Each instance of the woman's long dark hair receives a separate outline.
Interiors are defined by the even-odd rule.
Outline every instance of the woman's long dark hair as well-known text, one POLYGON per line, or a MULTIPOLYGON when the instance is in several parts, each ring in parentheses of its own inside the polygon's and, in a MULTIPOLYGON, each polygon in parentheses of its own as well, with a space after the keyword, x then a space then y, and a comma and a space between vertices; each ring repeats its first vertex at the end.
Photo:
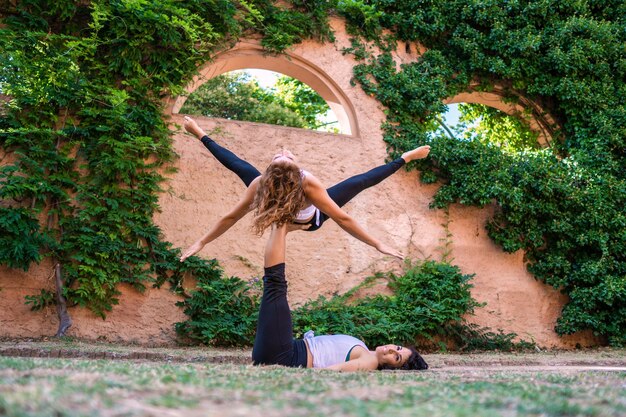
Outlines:
POLYGON ((408 348, 411 352, 411 354, 406 362, 400 367, 392 367, 388 365, 382 365, 378 367, 378 370, 424 370, 428 369, 428 365, 422 357, 416 350, 415 346, 409 346, 408 348))

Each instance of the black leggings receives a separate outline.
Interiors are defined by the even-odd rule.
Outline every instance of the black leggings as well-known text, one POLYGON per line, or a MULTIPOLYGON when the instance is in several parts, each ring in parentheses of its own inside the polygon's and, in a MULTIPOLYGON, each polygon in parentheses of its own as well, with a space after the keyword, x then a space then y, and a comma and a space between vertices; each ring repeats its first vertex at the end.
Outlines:
POLYGON ((291 367, 307 367, 307 353, 304 339, 293 339, 293 328, 290 309, 287 299, 287 283, 285 277, 285 262, 280 264, 265 268, 263 293, 259 313, 256 335, 252 353, 252 358, 255 365, 269 365, 276 364, 291 367))
POLYGON ((237 174, 247 187, 248 187, 253 180, 262 174, 258 170, 249 163, 240 158, 227 149, 222 147, 205 135, 201 139, 201 141, 205 146, 221 164, 233 172, 237 174))
MULTIPOLYGON (((405 161, 400 157, 390 162, 372 169, 364 173, 353 176, 327 189, 330 197, 340 208, 347 203, 362 191, 379 183, 394 173, 404 165, 405 161)), ((256 168, 227 149, 222 147, 205 135, 201 140, 204 145, 215 157, 221 163, 227 168, 239 176, 246 186, 249 186, 252 181, 262 174, 256 168)), ((315 223, 316 217, 309 223, 313 226, 306 230, 311 231, 318 229, 329 217, 324 213, 320 211, 319 223, 315 223)))

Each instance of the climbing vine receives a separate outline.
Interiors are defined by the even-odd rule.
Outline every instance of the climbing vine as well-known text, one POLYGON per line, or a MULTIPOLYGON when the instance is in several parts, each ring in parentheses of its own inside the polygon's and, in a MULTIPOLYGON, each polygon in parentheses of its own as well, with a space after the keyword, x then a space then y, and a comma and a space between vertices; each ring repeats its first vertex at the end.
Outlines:
POLYGON ((616 346, 626 344, 626 216, 623 209, 626 203, 626 57, 624 53, 626 4, 611 0, 601 5, 575 1, 550 1, 498 2, 492 1, 394 2, 374 1, 351 1, 346 16, 356 37, 347 51, 362 61, 355 69, 355 80, 387 107, 385 139, 394 154, 426 142, 432 146, 431 159, 416 165, 423 169, 422 181, 442 183, 431 205, 439 209, 453 203, 482 206, 495 202, 497 211, 487 225, 490 237, 506 251, 524 250, 530 273, 570 296, 555 329, 562 335, 590 328, 616 346), (437 133, 437 118, 444 108, 442 100, 463 91, 498 90, 504 99, 539 105, 527 107, 542 119, 536 108, 545 109, 555 120, 550 149, 511 153, 479 138, 459 140, 437 133), (412 43, 418 42, 429 49, 420 58, 397 69, 391 53, 399 41, 405 42, 409 51, 412 43), (395 33, 391 38, 380 37, 385 29, 395 33), (379 52, 372 52, 371 44, 379 47, 379 52))
POLYGON ((490 236, 507 251, 525 250, 529 270, 539 279, 570 296, 557 325, 557 331, 564 335, 589 328, 615 345, 626 344, 626 143, 626 59, 624 55, 626 7, 623 1, 586 2, 545 0, 504 2, 490 1, 407 1, 365 0, 272 2, 268 0, 205 0, 148 2, 143 0, 75 1, 17 0, 3 4, 0 36, 0 264, 24 269, 48 256, 57 266, 57 298, 45 291, 29 300, 37 309, 56 301, 88 307, 103 317, 117 301, 117 283, 126 282, 139 289, 168 282, 179 291, 183 273, 214 279, 215 264, 197 259, 182 264, 177 261, 178 250, 162 239, 153 219, 164 168, 174 159, 167 122, 162 115, 163 98, 180 93, 201 64, 209 60, 214 52, 232 46, 241 36, 260 35, 265 49, 276 53, 304 39, 333 40, 327 19, 333 12, 344 17, 354 38, 349 52, 358 60, 353 79, 385 106, 384 138, 392 155, 425 142, 432 145, 431 159, 413 165, 422 170, 422 180, 442 184, 431 205, 440 209, 454 203, 482 206, 495 203, 497 212, 487 225, 490 236), (446 109, 441 100, 463 91, 496 90, 505 98, 531 107, 535 117, 542 118, 541 108, 553 117, 551 146, 547 149, 507 152, 492 143, 479 140, 459 140, 436 133, 438 116, 446 109), (393 57, 399 43, 415 59, 398 67, 393 57), (418 43, 428 51, 417 57, 418 43))
POLYGON ((326 40, 330 34, 323 22, 316 23, 305 6, 288 10, 264 1, 195 0, 190 2, 127 0, 105 1, 18 1, 3 4, 0 32, 0 93, 9 100, 1 102, 0 143, 4 153, 0 175, 0 263, 27 270, 31 264, 49 256, 58 267, 57 281, 64 284, 56 300, 47 289, 28 298, 33 308, 42 308, 54 301, 87 307, 103 317, 117 302, 117 284, 125 282, 140 290, 169 281, 177 290, 183 273, 192 269, 198 275, 209 274, 211 269, 177 261, 179 251, 160 238, 160 231, 153 221, 164 167, 174 159, 169 131, 162 114, 163 98, 181 93, 200 64, 209 60, 213 51, 226 48, 247 32, 260 32, 266 49, 278 51, 306 36, 326 40))

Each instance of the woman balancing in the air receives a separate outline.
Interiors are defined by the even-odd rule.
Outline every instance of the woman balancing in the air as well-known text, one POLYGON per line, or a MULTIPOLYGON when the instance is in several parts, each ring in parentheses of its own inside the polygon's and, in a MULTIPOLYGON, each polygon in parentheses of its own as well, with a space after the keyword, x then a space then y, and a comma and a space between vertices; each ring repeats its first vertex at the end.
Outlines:
POLYGON ((305 339, 294 339, 291 315, 287 299, 287 283, 285 277, 285 241, 288 228, 294 228, 289 223, 281 226, 272 226, 270 236, 265 249, 265 269, 263 281, 264 285, 258 320, 257 330, 252 355, 254 365, 281 365, 291 367, 322 368, 340 371, 362 371, 382 369, 427 370, 428 365, 414 348, 394 345, 377 346, 372 352, 360 339, 346 335, 329 335, 310 337, 305 335, 305 339))
POLYGON ((391 175, 408 162, 426 157, 430 150, 430 146, 423 146, 407 152, 395 160, 364 173, 352 177, 326 190, 315 176, 299 167, 293 154, 286 150, 276 153, 263 175, 254 167, 208 137, 203 129, 191 117, 185 116, 184 128, 198 138, 220 163, 239 176, 247 188, 241 200, 202 237, 186 250, 181 257, 181 261, 199 252, 204 246, 224 233, 250 211, 255 210, 253 229, 260 235, 273 224, 295 223, 300 225, 301 229, 309 231, 317 230, 328 218, 332 219, 342 228, 354 237, 375 248, 382 253, 402 258, 401 253, 376 239, 368 233, 348 214, 340 208, 363 190, 377 184, 391 175))

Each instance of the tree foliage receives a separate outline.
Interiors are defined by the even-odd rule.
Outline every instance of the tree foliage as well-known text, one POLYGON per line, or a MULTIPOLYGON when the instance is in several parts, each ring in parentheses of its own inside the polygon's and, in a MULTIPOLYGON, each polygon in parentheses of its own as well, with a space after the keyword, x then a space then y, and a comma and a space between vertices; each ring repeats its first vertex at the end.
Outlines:
POLYGON ((248 121, 295 127, 305 127, 305 121, 296 113, 274 101, 273 97, 260 87, 257 81, 244 73, 230 73, 218 76, 209 80, 190 96, 181 109, 182 113, 199 114, 211 117, 217 117, 235 120, 248 121))
POLYGON ((330 111, 328 104, 310 87, 298 80, 287 76, 278 77, 275 86, 267 88, 261 87, 256 79, 244 72, 231 72, 210 79, 190 95, 180 112, 186 113, 237 120, 263 123, 317 130, 324 127, 327 123, 323 120, 325 115, 330 111))
POLYGON ((503 151, 509 153, 514 153, 526 150, 530 150, 539 148, 538 137, 538 133, 531 130, 524 120, 517 117, 511 116, 499 110, 480 104, 473 104, 463 103, 459 105, 460 119, 461 123, 454 128, 458 132, 458 137, 468 139, 474 137, 484 144, 492 144, 497 146, 503 151))
POLYGON ((337 121, 328 121, 325 119, 330 119, 330 108, 324 99, 313 89, 299 80, 286 76, 282 76, 277 79, 276 85, 270 90, 271 94, 280 105, 291 110, 305 121, 305 127, 314 130, 326 130, 338 133, 337 125, 337 121))

